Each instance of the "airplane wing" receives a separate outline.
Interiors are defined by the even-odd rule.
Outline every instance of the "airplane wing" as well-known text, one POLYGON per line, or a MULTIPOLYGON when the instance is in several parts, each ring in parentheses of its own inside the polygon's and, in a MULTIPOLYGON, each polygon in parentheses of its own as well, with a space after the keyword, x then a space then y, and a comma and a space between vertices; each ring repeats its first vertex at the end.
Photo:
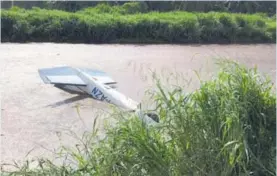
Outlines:
MULTIPOLYGON (((81 89, 87 85, 77 74, 75 70, 72 67, 64 66, 61 67, 46 68, 40 69, 38 71, 40 76, 44 83, 49 84, 54 84, 55 86, 56 87, 61 89, 70 93, 84 93, 83 89, 81 89)), ((94 80, 98 81, 103 84, 108 85, 112 88, 116 88, 115 84, 117 83, 112 79, 104 72, 102 71, 85 68, 78 68, 82 71, 86 73, 91 76, 94 80)))
POLYGON ((80 70, 86 73, 96 80, 97 81, 101 82, 103 84, 110 85, 114 85, 118 83, 112 79, 112 78, 107 75, 107 73, 103 72, 104 71, 90 69, 84 68, 80 68, 80 70))
POLYGON ((52 68, 48 68, 40 69, 38 71, 41 78, 46 84, 56 84, 71 85, 75 85, 86 86, 86 83, 83 82, 81 78, 79 78, 74 70, 70 67, 56 67, 52 68))

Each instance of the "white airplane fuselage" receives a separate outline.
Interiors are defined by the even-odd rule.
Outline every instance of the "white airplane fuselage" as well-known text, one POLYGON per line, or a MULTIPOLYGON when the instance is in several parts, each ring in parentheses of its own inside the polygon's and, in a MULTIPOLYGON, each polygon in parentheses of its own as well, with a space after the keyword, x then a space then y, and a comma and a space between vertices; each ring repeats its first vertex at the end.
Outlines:
POLYGON ((112 104, 116 105, 127 110, 133 111, 137 109, 138 103, 131 99, 127 97, 121 93, 114 89, 110 87, 109 86, 97 81, 97 79, 95 79, 86 73, 78 69, 74 69, 77 71, 77 75, 88 85, 86 87, 82 88, 85 91, 90 95, 91 95, 93 99, 100 101, 103 101, 112 104))
POLYGON ((148 124, 155 124, 159 122, 159 118, 157 114, 153 113, 147 113, 143 111, 139 107, 139 103, 127 97, 123 94, 116 90, 113 86, 117 83, 111 79, 106 75, 98 71, 87 69, 75 68, 64 66, 63 67, 49 68, 39 69, 39 74, 44 83, 49 84, 54 84, 54 86, 60 89, 69 93, 77 94, 84 93, 89 95, 95 100, 109 103, 128 111, 133 112, 138 115, 140 119, 148 124))

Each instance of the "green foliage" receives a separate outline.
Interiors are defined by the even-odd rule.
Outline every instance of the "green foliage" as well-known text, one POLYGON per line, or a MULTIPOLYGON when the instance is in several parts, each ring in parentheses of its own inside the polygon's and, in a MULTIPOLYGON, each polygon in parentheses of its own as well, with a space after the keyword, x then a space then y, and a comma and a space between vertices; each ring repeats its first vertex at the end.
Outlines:
POLYGON ((11 173, 11 175, 99 175, 147 175, 151 176, 168 175, 227 175, 235 175, 239 176, 252 175, 256 176, 275 175, 276 139, 276 98, 272 89, 272 84, 269 79, 260 75, 255 68, 250 69, 233 62, 226 61, 220 63, 220 71, 215 79, 202 83, 199 89, 187 95, 181 88, 169 90, 157 80, 156 90, 150 94, 152 99, 156 103, 157 111, 160 117, 160 124, 156 126, 146 126, 136 115, 118 112, 114 112, 110 117, 116 120, 116 125, 108 126, 106 137, 97 144, 88 139, 94 138, 95 132, 90 133, 87 138, 83 139, 83 148, 79 147, 75 150, 66 150, 65 154, 69 155, 76 164, 75 168, 69 165, 57 166, 47 161, 39 162, 37 170, 29 168, 28 162, 16 172, 11 173))
POLYGON ((73 12, 86 8, 96 6, 100 4, 106 4, 117 8, 122 5, 125 6, 135 6, 135 9, 139 9, 136 7, 141 6, 140 12, 160 11, 160 12, 180 10, 184 11, 195 12, 205 12, 214 11, 221 12, 244 13, 259 13, 257 12, 266 13, 273 16, 276 12, 276 1, 250 1, 246 2, 242 1, 138 1, 140 2, 128 1, 63 1, 49 0, 47 1, 1 1, 2 8, 6 9, 11 7, 12 3, 16 6, 24 8, 29 9, 35 6, 40 8, 53 9, 63 10, 73 12))
POLYGON ((122 8, 125 9, 128 14, 140 13, 144 13, 148 11, 148 8, 146 4, 145 3, 135 2, 129 2, 124 4, 123 3, 122 8))
POLYGON ((50 10, 35 8, 28 10, 22 9, 15 7, 9 10, 1 10, 1 34, 2 42, 61 42, 84 43, 96 43, 133 42, 137 41, 141 43, 151 42, 152 43, 158 42, 167 43, 216 43, 271 42, 275 42, 276 38, 276 24, 275 17, 270 18, 262 14, 253 14, 253 15, 212 12, 206 13, 195 13, 179 11, 171 12, 165 12, 137 13, 146 10, 146 7, 139 3, 126 3, 122 6, 116 6, 112 7, 106 4, 100 4, 94 8, 90 8, 74 13, 56 10, 50 10))

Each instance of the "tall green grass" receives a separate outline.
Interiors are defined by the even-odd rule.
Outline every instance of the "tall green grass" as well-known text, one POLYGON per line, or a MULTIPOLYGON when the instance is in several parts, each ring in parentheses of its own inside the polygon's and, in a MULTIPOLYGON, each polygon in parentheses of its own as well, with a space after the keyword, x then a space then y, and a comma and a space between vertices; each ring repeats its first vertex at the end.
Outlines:
POLYGON ((190 93, 185 93, 183 86, 169 91, 166 85, 162 85, 158 79, 156 81, 157 85, 155 91, 150 94, 150 98, 156 103, 156 110, 160 117, 160 123, 156 126, 148 126, 140 121, 134 114, 128 114, 116 111, 109 117, 116 120, 116 125, 108 126, 106 130, 106 137, 98 143, 90 139, 95 139, 96 132, 94 131, 83 139, 83 148, 79 147, 75 150, 65 150, 65 154, 71 156, 74 166, 65 165, 61 166, 55 165, 46 160, 40 160, 37 169, 29 169, 29 162, 18 168, 17 172, 10 173, 10 175, 105 175, 147 175, 151 176, 170 175, 188 175, 211 176, 217 175, 224 176, 243 176, 247 175, 264 176, 275 175, 276 139, 276 98, 272 89, 273 83, 258 72, 256 68, 250 69, 233 62, 226 61, 219 64, 221 69, 216 77, 210 81, 202 82, 200 88, 190 93))
POLYGON ((197 13, 181 11, 167 12, 158 13, 160 12, 140 13, 144 7, 134 7, 122 8, 117 6, 113 7, 102 5, 93 8, 89 8, 73 13, 56 10, 50 10, 35 8, 28 10, 16 8, 1 11, 1 38, 2 42, 60 42, 83 43, 116 43, 120 42, 131 43, 256 43, 275 42, 276 38, 276 21, 274 17, 269 17, 263 14, 240 14, 213 12, 205 13, 197 13))

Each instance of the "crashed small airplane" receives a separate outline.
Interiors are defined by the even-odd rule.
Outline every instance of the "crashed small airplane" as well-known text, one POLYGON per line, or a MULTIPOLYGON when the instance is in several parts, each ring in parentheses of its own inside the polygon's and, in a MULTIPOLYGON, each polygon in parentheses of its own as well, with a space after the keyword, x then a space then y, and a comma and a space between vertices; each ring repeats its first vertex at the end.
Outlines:
POLYGON ((55 87, 72 94, 86 94, 96 100, 112 104, 129 111, 137 113, 138 117, 142 119, 144 122, 153 124, 158 122, 159 120, 158 116, 154 113, 145 113, 140 110, 139 106, 140 104, 129 98, 124 95, 116 90, 116 86, 117 82, 112 79, 103 71, 85 68, 75 68, 67 66, 62 66, 58 67, 48 68, 39 69, 38 71, 41 78, 45 84, 53 84, 55 87))

